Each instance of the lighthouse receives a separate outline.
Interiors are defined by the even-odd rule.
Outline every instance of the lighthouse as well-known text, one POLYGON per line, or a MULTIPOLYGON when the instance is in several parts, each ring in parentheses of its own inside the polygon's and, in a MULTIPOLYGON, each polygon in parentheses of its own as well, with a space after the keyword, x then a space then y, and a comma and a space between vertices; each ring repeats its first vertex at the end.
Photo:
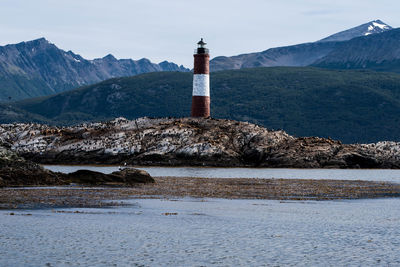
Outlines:
POLYGON ((198 47, 195 51, 194 58, 194 65, 193 88, 192 98, 191 117, 210 117, 210 93, 209 70, 209 50, 205 46, 206 44, 201 37, 201 40, 197 43, 198 47))

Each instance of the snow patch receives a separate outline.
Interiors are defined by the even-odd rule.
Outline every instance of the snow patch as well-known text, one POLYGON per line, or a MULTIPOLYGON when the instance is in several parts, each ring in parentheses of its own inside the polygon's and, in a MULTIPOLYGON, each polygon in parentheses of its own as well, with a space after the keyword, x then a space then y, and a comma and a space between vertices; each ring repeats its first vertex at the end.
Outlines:
POLYGON ((389 29, 389 27, 387 25, 378 23, 376 22, 372 22, 373 26, 376 27, 377 27, 383 30, 385 29, 389 29))
POLYGON ((387 30, 391 28, 388 25, 379 23, 377 22, 372 22, 370 26, 369 24, 367 31, 364 35, 367 36, 372 34, 377 31, 379 32, 379 30, 387 30))

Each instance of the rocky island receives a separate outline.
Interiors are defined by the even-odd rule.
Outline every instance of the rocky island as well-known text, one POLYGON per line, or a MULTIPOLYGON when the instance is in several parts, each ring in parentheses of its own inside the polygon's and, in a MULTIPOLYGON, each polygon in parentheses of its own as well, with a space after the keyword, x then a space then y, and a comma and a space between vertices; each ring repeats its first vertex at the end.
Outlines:
POLYGON ((183 165, 284 167, 320 168, 398 168, 400 155, 398 151, 399 144, 392 142, 382 142, 374 144, 359 144, 347 145, 335 140, 313 137, 296 138, 282 131, 273 131, 250 123, 227 120, 182 118, 182 119, 169 118, 159 119, 142 118, 135 120, 119 118, 112 121, 86 124, 70 127, 60 127, 36 124, 4 124, 0 126, 0 188, 0 208, 12 209, 39 207, 92 207, 120 205, 120 202, 103 201, 133 198, 167 198, 174 197, 229 198, 299 200, 315 199, 319 200, 394 197, 400 196, 400 185, 386 182, 327 180, 201 178, 183 177, 152 177, 144 171, 129 168, 109 174, 80 170, 71 174, 57 173, 46 170, 33 161, 40 163, 102 164, 131 164, 176 166, 183 165), (20 186, 47 186, 50 185, 62 185, 55 188, 16 189, 11 187, 20 186), (65 185, 79 184, 81 186, 72 190, 65 185), (98 188, 90 186, 103 186, 98 188))
POLYGON ((370 144, 343 144, 339 141, 316 137, 294 137, 283 131, 274 131, 251 123, 209 118, 165 118, 153 119, 144 117, 134 120, 120 118, 105 122, 82 124, 77 126, 65 127, 50 126, 41 124, 0 124, 0 142, 23 157, 39 163, 54 164, 118 164, 125 163, 132 165, 201 166, 244 167, 278 167, 301 168, 400 168, 400 143, 392 142, 381 142, 370 144))

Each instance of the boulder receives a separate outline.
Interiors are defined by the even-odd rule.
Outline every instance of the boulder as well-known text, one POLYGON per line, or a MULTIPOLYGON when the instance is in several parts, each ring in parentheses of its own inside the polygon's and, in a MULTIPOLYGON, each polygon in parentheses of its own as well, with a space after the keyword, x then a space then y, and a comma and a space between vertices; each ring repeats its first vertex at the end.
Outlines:
POLYGON ((10 151, 10 150, 0 146, 0 187, 13 186, 29 186, 52 185, 61 185, 65 183, 58 174, 54 173, 50 171, 46 170, 39 165, 30 161, 25 160, 24 158, 20 157, 14 152, 10 151))
POLYGON ((40 186, 61 185, 65 185, 66 183, 61 175, 41 168, 37 169, 30 169, 25 166, 21 165, 20 167, 6 167, 0 168, 0 172, 2 176, 0 180, 0 187, 15 186, 40 186))
POLYGON ((127 168, 120 171, 114 172, 111 175, 119 177, 127 184, 142 183, 154 183, 155 181, 150 175, 149 173, 143 170, 136 169, 132 168, 127 168))
POLYGON ((94 171, 86 170, 79 170, 75 172, 66 175, 67 182, 86 185, 131 185, 139 183, 154 183, 154 180, 147 172, 137 169, 130 168, 108 174, 106 174, 94 171))

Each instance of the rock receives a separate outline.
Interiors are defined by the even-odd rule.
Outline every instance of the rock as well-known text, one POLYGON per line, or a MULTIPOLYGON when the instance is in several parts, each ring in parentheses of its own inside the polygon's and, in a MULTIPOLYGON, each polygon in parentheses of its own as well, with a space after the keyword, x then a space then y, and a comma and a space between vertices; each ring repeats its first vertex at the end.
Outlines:
POLYGON ((117 185, 115 184, 124 185, 131 185, 139 183, 155 183, 154 179, 146 172, 141 170, 133 169, 125 169, 121 171, 114 172, 110 174, 106 174, 94 171, 86 170, 79 170, 75 172, 68 174, 66 178, 69 182, 78 184, 89 185, 117 185))
POLYGON ((0 147, 0 187, 25 186, 64 185, 72 183, 87 185, 111 185, 115 184, 124 185, 131 185, 139 183, 154 183, 154 179, 146 172, 138 169, 128 168, 111 174, 107 174, 86 170, 79 170, 71 174, 55 173, 45 169, 35 163, 26 160, 19 156, 15 153, 4 148, 5 147, 0 147))
POLYGON ((361 155, 357 153, 350 153, 344 157, 344 159, 349 166, 352 166, 360 168, 375 168, 379 167, 379 162, 375 159, 371 157, 363 155, 361 155))
POLYGON ((0 187, 13 186, 29 186, 52 185, 60 185, 65 184, 65 181, 57 174, 50 171, 44 169, 37 164, 26 160, 19 156, 15 153, 3 147, 0 147, 0 187))
POLYGON ((237 167, 280 167, 303 168, 400 168, 400 143, 392 142, 381 142, 374 144, 343 144, 339 141, 316 137, 304 137, 296 138, 283 131, 273 131, 250 123, 227 120, 207 118, 160 118, 156 119, 144 118, 129 120, 121 118, 106 122, 85 124, 68 127, 59 127, 36 124, 6 124, 0 125, 0 139, 20 155, 33 161, 41 163, 64 164, 119 164, 125 162, 131 165, 204 166, 237 167))
POLYGON ((120 171, 114 172, 111 175, 119 177, 127 184, 144 183, 154 183, 155 181, 150 175, 149 173, 143 170, 135 169, 131 168, 127 168, 120 171))
POLYGON ((88 185, 99 185, 108 183, 112 181, 108 175, 99 172, 87 170, 79 170, 72 173, 67 174, 66 178, 68 182, 77 184, 88 185))

